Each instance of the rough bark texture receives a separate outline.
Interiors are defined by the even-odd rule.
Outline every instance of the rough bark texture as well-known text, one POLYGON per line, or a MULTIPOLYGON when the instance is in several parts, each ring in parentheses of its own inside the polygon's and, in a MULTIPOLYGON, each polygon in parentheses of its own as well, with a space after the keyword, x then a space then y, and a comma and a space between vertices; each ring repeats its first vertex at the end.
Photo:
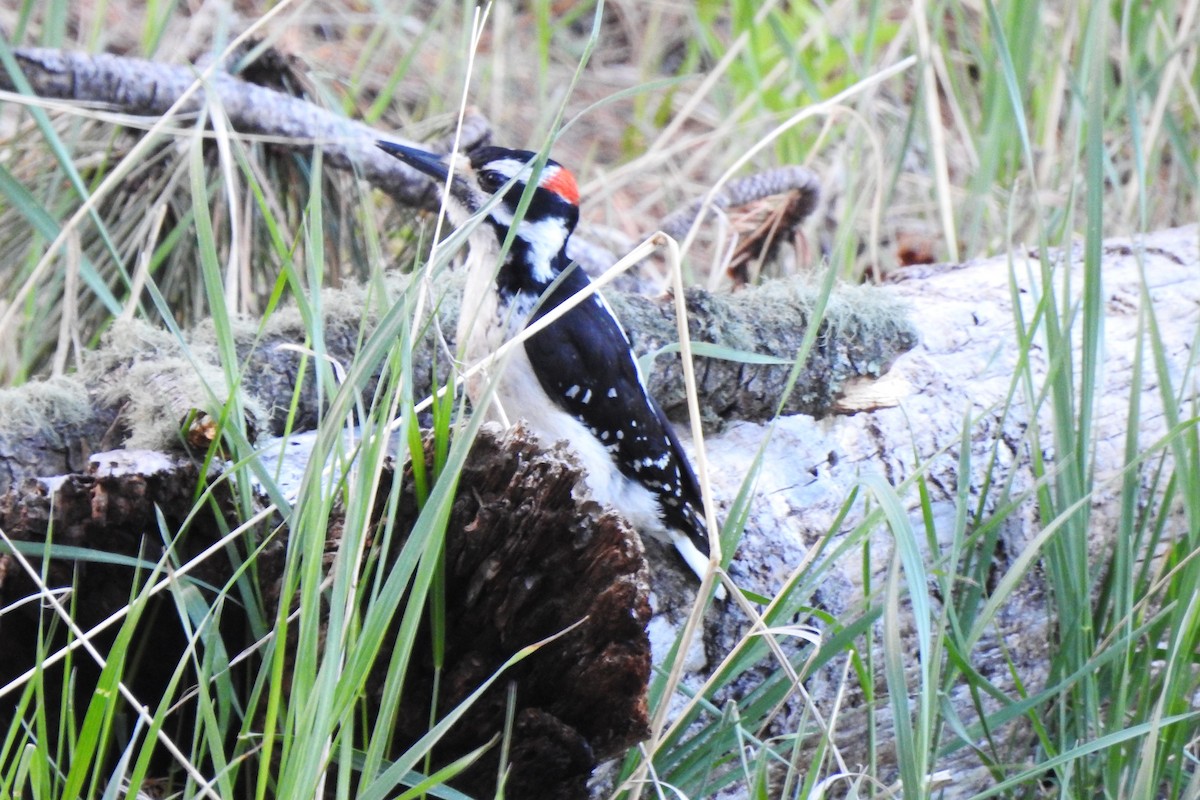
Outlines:
MULTIPOLYGON (((0 529, 9 540, 30 546, 22 555, 67 608, 78 627, 87 632, 126 608, 151 577, 163 583, 142 607, 123 683, 153 708, 164 693, 187 647, 187 634, 179 623, 176 599, 166 587, 165 572, 190 562, 187 574, 174 577, 177 582, 211 601, 211 588, 223 586, 235 568, 231 549, 219 548, 202 560, 198 556, 237 523, 226 487, 216 486, 212 500, 192 516, 198 471, 193 461, 150 452, 118 451, 93 458, 87 471, 45 480, 29 479, 0 497, 0 529), (47 544, 89 551, 93 554, 56 558, 44 564, 40 555, 47 544)), ((45 636, 47 653, 78 641, 39 594, 36 584, 15 553, 5 547, 0 559, 0 640, 0 727, 7 730, 39 648, 39 636, 45 636)), ((79 652, 71 662, 75 698, 88 698, 94 692, 101 669, 92 658, 79 652)), ((228 648, 236 653, 244 644, 246 621, 241 614, 218 614, 220 629, 228 648)), ((182 702, 166 726, 172 736, 189 733, 190 702, 182 702)), ((121 616, 91 640, 99 652, 108 653, 123 621, 121 616)), ((63 661, 44 666, 43 678, 48 694, 62 684, 63 661)), ((56 729, 61 706, 56 702, 46 702, 51 731, 56 729)), ((129 708, 119 703, 116 713, 122 724, 134 725, 129 708)))
POLYGON ((120 446, 120 436, 114 442, 110 433, 118 410, 101 403, 90 394, 81 382, 67 377, 29 384, 20 390, 0 389, 0 417, 4 420, 0 436, 0 492, 7 492, 27 478, 85 472, 90 454, 120 446))
MULTIPOLYGON (((817 291, 806 278, 772 281, 732 294, 718 294, 692 287, 685 291, 691 340, 758 356, 781 359, 788 363, 766 364, 738 359, 736 353, 728 359, 698 357, 695 361, 702 414, 706 420, 768 420, 778 413, 801 413, 819 417, 832 413, 848 382, 882 377, 896 358, 918 343, 906 304, 895 302, 888 292, 867 286, 841 287, 831 297, 814 344, 789 393, 789 381, 794 359, 806 334, 817 291)), ((638 354, 651 353, 678 341, 673 301, 626 293, 611 300, 638 354)), ((679 421, 686 418, 686 400, 681 360, 674 354, 657 359, 647 385, 668 414, 679 421)))
MULTIPOLYGON (((580 480, 578 467, 561 451, 543 452, 521 428, 500 435, 487 428, 476 439, 449 519, 446 541, 446 663, 436 704, 428 634, 422 634, 406 681, 405 702, 397 716, 397 745, 405 748, 427 732, 430 707, 452 710, 522 648, 567 631, 509 669, 442 741, 436 753, 443 764, 477 748, 503 732, 509 692, 516 696, 508 791, 516 797, 585 798, 587 779, 599 760, 616 756, 648 735, 647 692, 650 670, 648 572, 640 539, 623 519, 574 494, 580 480)), ((191 460, 144 451, 117 451, 93 456, 88 471, 48 480, 30 479, 0 498, 0 529, 13 541, 74 547, 98 553, 100 560, 64 557, 51 560, 45 571, 50 588, 72 587, 76 623, 85 631, 123 609, 166 550, 155 513, 161 509, 168 532, 178 532, 194 503, 199 471, 191 460), (124 557, 125 563, 105 562, 110 556, 124 557)), ((0 688, 20 693, 20 677, 35 665, 39 626, 59 632, 50 636, 51 652, 67 643, 63 624, 40 602, 19 602, 38 590, 11 551, 0 555, 0 607, 10 607, 0 618, 0 688)), ((130 650, 134 655, 124 680, 138 697, 154 706, 186 651, 187 642, 169 591, 160 593, 141 616, 130 650)), ((175 544, 169 564, 186 564, 221 536, 212 514, 201 513, 175 544)), ((223 550, 191 567, 187 580, 199 587, 226 586, 236 568, 223 550)), ((499 754, 495 747, 455 782, 480 797, 494 794, 499 754)), ((408 472, 396 522, 397 551, 419 515, 408 472)), ((283 542, 276 542, 255 564, 263 585, 277 587, 282 574, 283 542)), ((234 610, 222 625, 226 648, 236 654, 244 645, 245 623, 234 610)), ((77 691, 87 697, 98 679, 98 666, 87 656, 77 658, 77 691)), ((384 651, 365 691, 370 701, 381 702, 390 653, 384 651)), ((191 708, 185 703, 171 724, 186 733, 191 708)), ((13 703, 0 699, 0 727, 10 724, 13 703)), ((117 627, 94 640, 99 651, 108 652, 117 627)), ((232 519, 230 500, 219 484, 217 505, 232 519)), ((342 528, 336 520, 328 537, 334 549, 342 528)), ((47 670, 49 687, 59 684, 55 666, 47 670)), ((41 558, 28 552, 34 570, 42 570, 41 558)))
MULTIPOLYGON (((650 674, 648 575, 641 540, 623 519, 589 501, 581 504, 573 497, 579 484, 579 468, 559 450, 544 453, 520 427, 499 435, 485 430, 477 439, 459 484, 446 539, 446 650, 437 709, 452 709, 499 669, 519 649, 576 626, 506 672, 447 737, 438 752, 443 763, 479 747, 503 731, 509 690, 516 692, 512 764, 505 792, 512 797, 586 798, 586 780, 600 759, 615 757, 649 734, 646 693, 650 674)), ((474 796, 494 795, 499 753, 495 747, 457 783, 474 796)), ((428 706, 417 701, 404 707, 397 726, 401 746, 415 741, 428 731, 428 706)), ((416 656, 407 685, 417 698, 431 698, 435 680, 428 652, 416 656)), ((418 514, 408 475, 400 513, 401 531, 410 528, 418 514)), ((382 694, 384 675, 378 673, 366 692, 370 698, 382 694)))

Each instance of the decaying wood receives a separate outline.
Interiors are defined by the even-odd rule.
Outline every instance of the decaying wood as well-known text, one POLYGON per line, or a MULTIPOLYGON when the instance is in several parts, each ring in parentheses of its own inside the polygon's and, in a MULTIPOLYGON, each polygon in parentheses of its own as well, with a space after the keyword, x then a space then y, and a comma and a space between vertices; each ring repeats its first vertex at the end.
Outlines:
MULTIPOLYGON (((453 709, 519 649, 571 628, 568 632, 512 668, 473 708, 441 745, 439 760, 444 762, 475 749, 503 730, 509 691, 516 697, 512 763, 505 794, 515 797, 585 798, 587 777, 599 761, 619 755, 648 734, 647 693, 650 673, 648 574, 640 538, 621 517, 575 498, 580 476, 578 466, 560 450, 544 452, 520 426, 505 433, 482 432, 459 479, 460 487, 446 531, 446 645, 438 709, 453 709)), ((474 796, 491 796, 495 791, 499 752, 494 747, 459 783, 474 796)), ((398 719, 398 739, 414 742, 428 731, 428 705, 408 703, 398 719)), ((414 657, 406 684, 420 698, 430 698, 436 681, 428 651, 414 657)), ((410 476, 405 476, 399 529, 409 529, 418 514, 410 476)), ((384 676, 380 669, 366 689, 369 698, 382 693, 384 676)))
MULTIPOLYGON (((560 451, 543 452, 521 427, 500 433, 486 428, 478 436, 460 480, 445 539, 445 670, 435 679, 427 635, 422 635, 410 664, 403 704, 397 715, 397 747, 407 747, 427 732, 430 707, 452 710, 522 648, 561 634, 507 671, 440 743, 437 757, 447 762, 483 745, 503 731, 510 692, 516 697, 508 792, 517 797, 584 798, 587 778, 599 760, 618 755, 648 734, 647 691, 650 672, 648 574, 640 539, 623 519, 574 494, 580 479, 578 466, 560 451)), ((73 587, 74 620, 85 630, 123 610, 160 557, 200 588, 227 585, 236 567, 223 547, 205 559, 189 563, 221 536, 210 509, 196 516, 167 553, 165 537, 178 533, 194 504, 198 470, 191 460, 142 451, 120 451, 93 456, 88 471, 47 481, 30 479, 0 498, 0 529, 12 540, 41 546, 48 542, 98 552, 98 560, 63 558, 50 561, 45 571, 50 588, 73 587), (125 564, 103 560, 123 555, 125 564), (167 527, 160 533, 159 511, 167 527)), ((12 553, 0 554, 0 605, 6 646, 0 650, 0 684, 19 693, 22 683, 11 683, 35 665, 39 624, 53 616, 41 602, 19 602, 38 593, 12 553)), ((152 705, 163 695, 175 666, 186 657, 187 641, 169 592, 162 592, 138 626, 129 652, 152 654, 128 664, 135 694, 152 705)), ((499 755, 495 748, 458 779, 460 786, 481 796, 494 794, 499 755)), ((393 535, 397 551, 419 515, 411 473, 406 473, 393 535)), ((281 581, 283 543, 279 542, 256 561, 256 573, 267 588, 281 581)), ((235 654, 245 647, 245 622, 233 612, 222 627, 226 649, 235 654)), ((381 701, 389 655, 385 648, 365 691, 371 701, 381 701)), ((94 687, 99 667, 81 655, 75 687, 85 697, 94 687)), ((67 643, 60 622, 50 642, 52 651, 67 643)), ((111 645, 115 627, 95 640, 102 653, 111 645)), ((218 484, 216 506, 230 512, 229 498, 218 484)), ((329 541, 338 540, 341 522, 334 519, 329 541)), ((35 553, 25 553, 39 572, 43 566, 35 553)), ((389 469, 382 482, 385 497, 392 477, 389 469)))
MULTIPOLYGON (((845 400, 860 413, 817 418, 797 413, 769 425, 739 421, 706 441, 715 498, 726 508, 762 452, 762 465, 748 513, 748 529, 729 570, 737 585, 766 596, 775 595, 817 542, 857 524, 866 510, 862 502, 852 506, 838 528, 830 530, 865 471, 878 471, 895 487, 921 469, 927 496, 903 495, 914 520, 932 513, 938 537, 951 532, 961 482, 971 494, 986 480, 1009 488, 1005 498, 1033 497, 1029 428, 1036 414, 1046 425, 1048 410, 1027 408, 1019 391, 1011 408, 1005 405, 1019 358, 1012 303, 1015 297, 1028 321, 1041 290, 1037 266, 1018 253, 1011 272, 1006 257, 962 265, 912 269, 888 289, 911 307, 920 344, 892 366, 892 398, 856 403, 857 386, 845 400), (970 474, 960 474, 963 419, 970 417, 970 474)), ((1200 234, 1195 226, 1130 241, 1110 241, 1104 248, 1105 361, 1092 434, 1097 476, 1111 482, 1122 473, 1134 350, 1141 335, 1139 307, 1150 302, 1159 321, 1167 375, 1185 376, 1200 319, 1200 234)), ((1053 612, 1036 571, 1010 597, 969 658, 973 669, 1004 693, 1036 692, 1048 674, 1053 612)), ((840 708, 834 740, 847 764, 875 758, 884 776, 896 761, 886 730, 891 708, 877 704, 868 712, 864 696, 884 697, 886 686, 861 687, 836 663, 806 678, 807 694, 818 709, 840 708), (869 724, 881 725, 873 741, 866 733, 869 724)), ((502 499, 523 486, 548 482, 561 494, 567 478, 550 465, 504 472, 492 462, 487 474, 466 475, 461 485, 482 484, 499 504, 461 495, 458 524, 490 532, 518 562, 532 554, 503 536, 502 513, 531 511, 502 499)), ((885 581, 893 542, 885 527, 873 532, 869 564, 861 563, 862 549, 852 549, 805 604, 839 620, 851 620, 863 597, 865 578, 875 590, 885 581)), ((709 617, 704 640, 686 659, 688 685, 698 686, 712 666, 746 634, 744 620, 731 608, 709 617)), ((578 765, 585 733, 569 719, 538 704, 525 715, 524 730, 546 732, 567 747, 552 754, 533 747, 531 760, 578 765)), ((1008 516, 993 553, 983 554, 1001 575, 1031 545, 1044 523, 1028 498, 1027 506, 1008 516)), ((964 746, 931 766, 949 773, 947 796, 965 796, 995 783, 973 749, 964 746)), ((660 560, 651 572, 658 604, 648 630, 659 658, 675 632, 687 603, 659 586, 660 560)), ((1095 558, 1104 559, 1117 529, 1115 491, 1094 496, 1089 533, 1095 558)), ((1029 755, 1030 735, 1017 723, 976 744, 1000 763, 1018 763, 1029 755)), ((1141 380, 1140 438, 1146 447, 1166 431, 1157 381, 1141 380)), ((727 689, 728 697, 744 697, 780 672, 775 664, 748 671, 727 689)), ((19 508, 25 504, 48 509, 44 488, 39 499, 7 502, 0 526, 27 527, 36 514, 19 508)), ((977 696, 953 686, 944 697, 965 725, 975 719, 977 696)), ((1074 253, 1054 256, 1056 280, 1078 292, 1080 263, 1074 253)), ((798 698, 779 707, 778 730, 797 730, 811 713, 798 698)), ((455 549, 453 561, 475 575, 487 575, 485 552, 455 549)), ((1136 474, 1148 513, 1156 513, 1154 461, 1136 474)), ((1035 384, 1048 373, 1043 349, 1029 350, 1035 384)), ((905 633, 905 664, 914 672, 920 665, 916 639, 905 633)), ((1169 507, 1161 529, 1168 538, 1184 523, 1169 507)), ((10 557, 0 564, 3 587, 12 586, 15 565, 10 557)), ((90 519, 98 506, 89 501, 66 503, 90 519)), ((1194 397, 1194 382, 1169 389, 1178 397, 1194 397)), ((501 610, 498 630, 524 621, 501 610)), ((469 612, 470 590, 463 591, 461 614, 469 612)), ((573 622, 583 610, 573 607, 562 612, 573 622)), ((543 574, 533 558, 520 568, 543 574)), ((622 543, 609 552, 627 554, 622 543)))
MULTIPOLYGON (((85 632, 106 624, 91 640, 100 653, 109 653, 132 599, 154 581, 159 585, 140 606, 137 645, 130 650, 149 657, 133 656, 122 681, 152 708, 165 693, 188 645, 188 633, 180 624, 175 592, 186 588, 211 601, 213 588, 224 585, 237 566, 230 560, 240 543, 216 548, 204 558, 199 557, 237 523, 226 486, 215 486, 211 502, 194 507, 198 469, 192 460, 150 452, 118 451, 94 458, 88 470, 47 480, 29 479, 0 496, 0 529, 8 539, 31 548, 21 552, 44 583, 71 612, 74 623, 85 632), (39 555, 45 545, 78 548, 73 556, 43 563, 39 555)), ((39 592, 38 586, 12 551, 5 547, 0 555, 0 633, 5 645, 0 650, 0 726, 6 730, 38 656, 78 643, 39 592)), ((70 660, 73 696, 86 699, 94 692, 101 667, 80 649, 70 660)), ((235 653, 248 625, 241 613, 224 614, 217 610, 219 630, 235 653)), ((63 683, 64 660, 42 664, 41 677, 48 697, 63 683)), ((53 730, 58 730, 59 703, 48 700, 44 708, 53 730)), ((181 703, 176 721, 194 712, 190 701, 181 703)), ((123 705, 115 712, 132 728, 135 722, 123 705)))
MULTIPOLYGON (((926 570, 950 549, 961 488, 975 511, 985 484, 987 503, 966 521, 972 527, 1011 500, 1022 504, 1004 520, 994 552, 974 554, 992 567, 994 581, 1024 556, 1047 523, 1037 512, 1032 447, 1041 443, 1049 474, 1066 454, 1051 451, 1051 403, 1031 409, 1019 384, 1009 406, 1015 370, 1027 356, 1038 393, 1051 367, 1040 335, 1024 355, 1015 328, 1014 298, 1027 325, 1042 294, 1038 254, 1021 252, 967 263, 900 270, 888 289, 908 302, 920 344, 897 360, 888 376, 893 396, 858 413, 817 419, 799 413, 772 424, 740 423, 705 441, 717 498, 732 499, 763 448, 761 471, 749 512, 750 523, 730 570, 737 583, 772 597, 820 541, 829 553, 868 511, 863 476, 874 472, 896 488, 920 472, 928 495, 909 489, 900 497, 926 551, 926 570), (922 518, 930 512, 937 541, 927 540, 922 518), (1039 442, 1028 433, 1035 414, 1043 428, 1039 442), (860 499, 842 520, 846 500, 856 488, 860 499), (963 440, 964 420, 969 420, 969 439, 963 440), (960 471, 966 454, 970 473, 960 471)), ((1137 389, 1139 451, 1146 451, 1168 431, 1161 393, 1166 390, 1185 406, 1200 393, 1192 365, 1200 319, 1200 229, 1196 225, 1131 239, 1108 240, 1103 248, 1104 352, 1090 442, 1098 488, 1089 505, 1089 548, 1096 565, 1110 557, 1119 530, 1120 495, 1132 390, 1137 389), (1168 388, 1158 382, 1153 365, 1134 383, 1139 341, 1150 347, 1140 314, 1151 309, 1158 319, 1166 374, 1179 382, 1168 388)), ((1040 692, 1050 673, 1056 609, 1035 567, 1000 608, 995 625, 965 657, 982 678, 1014 700, 1040 692)), ((867 697, 885 698, 886 685, 859 686, 852 669, 845 685, 840 661, 810 676, 805 686, 817 710, 839 709, 834 739, 846 764, 877 762, 880 781, 896 775, 894 739, 889 733, 891 706, 878 702, 868 711, 867 697)), ((982 763, 981 754, 1000 764, 1023 764, 1034 754, 1035 734, 1020 720, 934 760, 929 769, 949 772, 946 798, 966 798, 995 785, 995 776, 982 763)), ((886 525, 872 530, 870 550, 851 548, 809 603, 844 623, 853 619, 869 585, 876 594, 886 581, 895 542, 886 525)), ((1164 542, 1176 538, 1188 526, 1178 506, 1161 507, 1161 474, 1171 474, 1169 448, 1130 473, 1142 494, 1138 506, 1150 530, 1161 524, 1164 542)), ((1059 308, 1078 303, 1083 284, 1081 252, 1051 252, 1059 308)), ((942 695, 964 727, 978 719, 976 701, 993 711, 998 703, 956 684, 942 695)), ((709 621, 707 652, 723 653, 746 632, 729 616, 709 621)), ((901 617, 903 661, 915 688, 921 658, 908 607, 901 617)), ((812 717, 799 697, 780 712, 779 731, 794 731, 812 717)), ((728 689, 728 697, 747 696, 770 672, 750 672, 728 689)), ((697 687, 713 664, 700 659, 686 683, 697 687)), ((1083 340, 1076 321, 1074 344, 1083 340)))
MULTIPOLYGON (((684 290, 691 341, 733 350, 727 358, 699 357, 695 360, 701 412, 707 421, 768 420, 778 413, 822 417, 837 411, 836 404, 850 381, 882 377, 896 358, 917 344, 907 305, 894 302, 889 293, 870 286, 842 286, 831 296, 811 351, 789 390, 793 361, 809 328, 817 290, 806 277, 772 281, 732 294, 714 293, 695 287, 684 290), (755 355, 778 359, 785 363, 764 364, 753 360, 755 355), (744 361, 738 354, 753 354, 744 361)), ((653 353, 678 341, 673 302, 665 298, 655 299, 636 294, 623 294, 610 298, 638 354, 653 353)), ((647 385, 666 412, 679 421, 687 418, 681 359, 673 355, 657 359, 647 385)))
MULTIPOLYGON (((952 529, 961 483, 973 497, 985 480, 1008 487, 1008 500, 1034 488, 1028 428, 1043 410, 1007 404, 1017 361, 1013 297, 1030 321, 1040 278, 1019 253, 1013 274, 1004 259, 904 271, 883 294, 838 294, 841 311, 818 337, 816 352, 779 422, 768 424, 790 366, 703 360, 699 369, 706 416, 736 421, 706 441, 715 497, 725 508, 738 493, 744 475, 759 470, 747 530, 729 571, 737 584, 767 597, 775 594, 821 538, 840 536, 863 518, 861 501, 830 531, 865 472, 878 471, 895 487, 921 470, 927 497, 903 496, 914 519, 932 513, 939 537, 952 529), (879 374, 895 361, 886 384, 857 380, 879 374), (971 474, 960 474, 962 444, 969 448, 971 474), (962 439, 965 418, 971 419, 969 440, 962 439)), ((1191 353, 1200 319, 1200 263, 1195 226, 1134 241, 1112 241, 1105 247, 1105 367, 1093 429, 1097 474, 1111 481, 1121 474, 1140 306, 1150 302, 1160 320, 1168 375, 1191 377, 1191 353)), ((109 392, 67 382, 45 388, 18 433, 0 430, 0 488, 19 485, 23 477, 78 471, 90 451, 143 435, 129 407, 144 399, 145 382, 109 392)), ((803 335, 811 300, 800 284, 775 284, 728 298, 689 291, 693 337, 725 347, 790 358, 803 335)), ((1035 571, 999 612, 996 625, 967 657, 976 671, 1003 693, 1036 693, 1048 674, 1053 611, 1035 571)), ((884 697, 885 686, 843 685, 840 664, 807 677, 807 691, 816 707, 840 709, 834 740, 848 765, 875 760, 885 773, 895 765, 886 704, 868 709, 864 697, 884 697), (872 739, 867 725, 882 725, 872 739)), ((565 765, 558 778, 565 797, 578 790, 586 743, 611 753, 632 739, 586 732, 580 721, 536 703, 522 711, 520 753, 533 765, 565 765)), ((240 338, 239 355, 249 358, 245 390, 259 400, 253 423, 265 434, 278 430, 281 409, 288 408, 299 355, 276 346, 301 340, 299 320, 282 315, 252 353, 249 333, 240 338)), ((567 473, 500 469, 463 478, 490 488, 483 501, 466 497, 456 519, 486 532, 517 568, 554 580, 506 531, 503 514, 521 511, 506 499, 529 483, 549 482, 561 503, 567 473)), ((808 603, 836 619, 851 618, 869 583, 876 590, 886 578, 893 541, 883 528, 873 534, 870 564, 854 549, 808 603)), ((640 352, 650 352, 676 339, 669 302, 636 297, 612 297, 640 352)), ((687 661, 692 688, 747 633, 742 619, 732 610, 708 619, 705 639, 687 661)), ((1030 499, 1009 517, 991 557, 1000 575, 1031 545, 1042 524, 1030 499)), ((946 797, 968 796, 995 783, 972 748, 962 747, 931 767, 950 772, 946 797)), ((327 320, 327 353, 344 363, 354 354, 364 302, 345 296, 357 314, 327 320)), ((1028 757, 1030 736, 1016 724, 977 744, 997 763, 1018 763, 1028 757)), ((1095 495, 1089 532, 1097 559, 1109 551, 1116 530, 1113 496, 1095 495)), ((654 584, 660 603, 650 627, 658 647, 671 640, 686 602, 654 584)), ((1166 431, 1156 381, 1143 380, 1139 436, 1147 444, 1166 431)), ((657 360, 651 388, 670 407, 679 407, 678 361, 671 355, 657 360)), ((21 508, 47 507, 44 488, 0 507, 0 528, 37 515, 21 508)), ((943 698, 966 725, 975 719, 978 697, 952 686, 943 698)), ((730 698, 746 696, 779 671, 766 664, 740 678, 726 691, 730 698)), ((779 707, 778 730, 798 730, 810 711, 796 699, 779 707)), ((486 552, 454 550, 464 575, 485 575, 486 552)), ((114 382, 145 354, 127 350, 104 362, 114 382)), ((633 570, 634 554, 613 529, 610 552, 620 568, 633 570)), ((1061 253, 1055 275, 1073 274, 1071 288, 1080 288, 1078 258, 1061 253)), ((305 388, 298 412, 305 424, 317 418, 316 393, 305 388)), ((639 658, 618 649, 610 660, 629 668, 618 682, 631 681, 639 658)), ((527 622, 510 609, 494 611, 501 632, 527 622)), ((454 331, 452 292, 439 307, 441 331, 454 331)), ((915 673, 920 661, 915 638, 904 634, 905 663, 915 673)), ((1048 373, 1043 349, 1029 350, 1036 382, 1048 373)), ((13 585, 14 562, 0 559, 0 589, 13 585)), ((444 361, 444 351, 424 342, 416 358, 444 361)), ((1150 514, 1154 476, 1137 472, 1150 514)), ((63 483, 69 496, 88 497, 86 484, 63 483)), ((562 626, 579 618, 584 609, 563 607, 562 626)), ((458 613, 471 615, 469 579, 458 613)), ((1178 518, 1161 520, 1165 537, 1177 530, 1178 518)), ((465 672, 453 683, 461 689, 480 676, 465 672)), ((637 714, 630 710, 617 715, 638 731, 637 714)), ((1182 398, 1194 397, 1195 385, 1172 387, 1182 398)), ((576 650, 575 658, 605 661, 605 656, 576 650)), ((628 592, 630 571, 611 585, 628 592)), ((517 639, 553 631, 523 630, 517 639)))

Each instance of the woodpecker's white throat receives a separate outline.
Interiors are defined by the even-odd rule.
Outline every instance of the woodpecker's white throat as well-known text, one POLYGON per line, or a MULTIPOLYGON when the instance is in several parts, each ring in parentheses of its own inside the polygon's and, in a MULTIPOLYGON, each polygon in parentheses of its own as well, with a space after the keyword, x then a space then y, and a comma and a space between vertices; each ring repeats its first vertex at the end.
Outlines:
MULTIPOLYGON (((646 390, 628 340, 612 312, 599 294, 593 294, 515 349, 502 368, 493 397, 505 422, 523 418, 545 446, 565 439, 580 457, 594 498, 617 509, 641 531, 672 542, 691 569, 702 577, 708 569, 708 537, 698 482, 670 423, 646 390)), ((454 160, 405 146, 383 142, 378 146, 419 171, 449 185, 447 213, 456 227, 487 207, 483 221, 470 233, 467 280, 458 326, 458 341, 469 363, 483 359, 525 328, 589 285, 590 279, 566 255, 566 243, 578 219, 579 191, 570 171, 548 158, 538 170, 536 153, 493 147, 480 148, 454 160)), ((479 403, 487 383, 485 379, 467 382, 472 402, 479 403)))

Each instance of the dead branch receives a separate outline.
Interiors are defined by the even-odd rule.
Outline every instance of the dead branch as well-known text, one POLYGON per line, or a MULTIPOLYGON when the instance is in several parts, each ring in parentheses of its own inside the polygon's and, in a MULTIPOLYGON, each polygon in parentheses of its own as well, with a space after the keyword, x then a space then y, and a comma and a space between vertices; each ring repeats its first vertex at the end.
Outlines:
MULTIPOLYGON (((748 204, 769 196, 794 192, 800 193, 801 204, 794 217, 801 220, 807 217, 816 206, 820 196, 820 182, 816 173, 806 167, 797 165, 787 165, 731 181, 708 200, 708 210, 706 216, 715 212, 748 204)), ((702 197, 665 217, 660 223, 660 230, 678 240, 683 240, 699 216, 706 199, 702 197)))
MULTIPOLYGON (((327 162, 335 168, 353 171, 403 204, 436 209, 441 197, 427 178, 374 146, 382 138, 404 141, 391 132, 383 132, 303 100, 243 80, 219 68, 210 73, 202 86, 178 111, 189 116, 202 112, 208 102, 219 104, 235 131, 279 138, 281 145, 304 148, 320 146, 327 162)), ((24 79, 0 71, 0 88, 20 92, 25 81, 32 93, 40 97, 99 104, 133 115, 160 116, 166 113, 202 75, 202 69, 103 54, 92 55, 44 48, 20 48, 13 52, 24 79)), ((462 144, 467 149, 485 140, 491 132, 485 120, 477 114, 470 117, 464 129, 462 144)))
MULTIPOLYGON (((220 68, 213 70, 178 112, 189 116, 201 113, 209 101, 220 105, 234 131, 277 138, 279 147, 306 148, 320 146, 327 164, 340 170, 351 170, 404 205, 434 210, 440 205, 440 188, 425 176, 379 150, 374 143, 382 138, 412 144, 393 132, 379 130, 299 98, 256 84, 220 68)), ((152 117, 164 115, 205 72, 198 66, 175 66, 140 59, 103 54, 93 55, 45 48, 19 48, 13 54, 23 73, 21 78, 0 71, 0 90, 28 91, 40 97, 99 105, 128 114, 152 117)), ((797 190, 804 199, 800 219, 808 215, 818 199, 818 178, 809 168, 788 165, 736 180, 712 198, 711 207, 722 210, 773 195, 797 190)), ((603 247, 575 235, 569 242, 569 254, 591 272, 602 271, 620 258, 603 247)), ((459 146, 463 151, 488 141, 491 131, 486 119, 474 111, 466 116, 459 146)), ((704 198, 664 218, 659 228, 681 240, 695 219, 704 198)), ((447 152, 453 145, 453 136, 426 146, 437 152, 447 152)), ((242 75, 258 76, 257 71, 246 71, 242 75)))

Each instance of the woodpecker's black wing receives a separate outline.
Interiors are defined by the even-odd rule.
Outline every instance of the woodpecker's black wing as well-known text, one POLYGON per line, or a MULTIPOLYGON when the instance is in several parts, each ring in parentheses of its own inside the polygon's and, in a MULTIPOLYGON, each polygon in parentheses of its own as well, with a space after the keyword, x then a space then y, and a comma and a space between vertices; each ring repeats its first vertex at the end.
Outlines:
MULTIPOLYGON (((659 498, 666 526, 685 532, 703 554, 709 552, 699 484, 672 427, 657 403, 644 391, 627 338, 616 320, 598 296, 592 296, 524 343, 530 362, 541 385, 548 395, 581 423, 604 445, 623 474, 645 486, 659 498)), ((547 296, 529 321, 534 321, 587 285, 588 277, 576 268, 547 296)))

